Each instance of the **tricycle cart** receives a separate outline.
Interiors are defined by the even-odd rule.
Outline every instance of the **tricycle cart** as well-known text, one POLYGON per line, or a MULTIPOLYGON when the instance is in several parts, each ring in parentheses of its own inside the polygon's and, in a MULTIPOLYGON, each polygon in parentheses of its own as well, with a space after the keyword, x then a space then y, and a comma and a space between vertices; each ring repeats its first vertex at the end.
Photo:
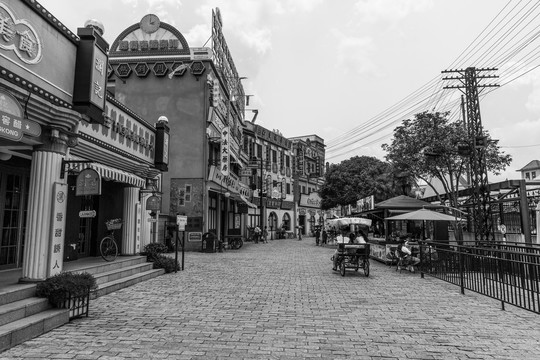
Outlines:
POLYGON ((370 252, 370 243, 362 244, 346 244, 340 243, 338 246, 338 252, 333 256, 337 256, 337 266, 339 269, 341 276, 345 276, 346 269, 352 269, 357 272, 360 268, 364 270, 364 275, 368 278, 370 271, 370 262, 369 258, 370 252))

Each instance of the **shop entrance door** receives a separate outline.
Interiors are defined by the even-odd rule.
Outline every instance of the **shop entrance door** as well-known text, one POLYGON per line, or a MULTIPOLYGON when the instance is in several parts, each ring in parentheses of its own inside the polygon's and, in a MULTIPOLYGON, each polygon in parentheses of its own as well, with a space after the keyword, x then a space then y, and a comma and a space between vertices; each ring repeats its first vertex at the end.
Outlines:
POLYGON ((24 243, 25 225, 27 209, 27 198, 29 182, 29 176, 25 174, 4 172, 0 170, 0 203, 0 270, 20 267, 22 263, 24 243))
MULTIPOLYGON (((77 252, 79 257, 86 257, 90 255, 90 245, 92 237, 92 227, 94 218, 90 217, 86 218, 79 218, 79 227, 77 243, 77 252)), ((83 196, 81 203, 81 211, 90 211, 96 209, 93 196, 83 196)))

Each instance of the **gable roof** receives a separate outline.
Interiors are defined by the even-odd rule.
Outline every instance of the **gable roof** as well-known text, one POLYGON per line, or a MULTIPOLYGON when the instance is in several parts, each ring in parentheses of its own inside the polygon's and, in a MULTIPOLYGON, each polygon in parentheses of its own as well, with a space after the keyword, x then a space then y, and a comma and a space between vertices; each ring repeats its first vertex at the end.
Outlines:
POLYGON ((536 169, 540 169, 540 160, 533 160, 530 162, 522 168, 515 171, 524 171, 536 169))

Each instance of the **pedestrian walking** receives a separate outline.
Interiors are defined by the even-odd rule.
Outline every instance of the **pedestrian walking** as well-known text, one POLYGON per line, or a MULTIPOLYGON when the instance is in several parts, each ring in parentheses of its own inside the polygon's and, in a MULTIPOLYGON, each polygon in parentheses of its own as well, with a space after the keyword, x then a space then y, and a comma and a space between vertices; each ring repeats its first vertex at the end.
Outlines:
POLYGON ((261 229, 257 224, 254 230, 254 242, 257 243, 258 243, 261 236, 261 229))
POLYGON ((327 244, 328 236, 328 235, 325 228, 322 231, 322 244, 327 244))
POLYGON ((302 227, 301 225, 297 227, 298 231, 298 239, 299 241, 302 240, 302 227))
POLYGON ((320 233, 320 228, 317 227, 315 231, 315 234, 316 246, 319 246, 320 241, 320 237, 321 231, 320 233))
POLYGON ((263 243, 268 243, 268 233, 267 226, 265 226, 263 231, 262 234, 262 239, 263 243))

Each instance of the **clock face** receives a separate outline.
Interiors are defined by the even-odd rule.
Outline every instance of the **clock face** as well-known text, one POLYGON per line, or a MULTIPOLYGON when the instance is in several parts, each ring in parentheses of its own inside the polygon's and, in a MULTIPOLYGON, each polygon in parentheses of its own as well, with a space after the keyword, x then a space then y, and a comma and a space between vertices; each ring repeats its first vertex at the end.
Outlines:
POLYGON ((144 16, 140 22, 140 28, 145 32, 149 34, 150 34, 158 30, 160 26, 160 21, 158 17, 153 14, 149 14, 144 16))

